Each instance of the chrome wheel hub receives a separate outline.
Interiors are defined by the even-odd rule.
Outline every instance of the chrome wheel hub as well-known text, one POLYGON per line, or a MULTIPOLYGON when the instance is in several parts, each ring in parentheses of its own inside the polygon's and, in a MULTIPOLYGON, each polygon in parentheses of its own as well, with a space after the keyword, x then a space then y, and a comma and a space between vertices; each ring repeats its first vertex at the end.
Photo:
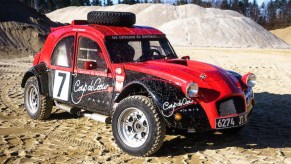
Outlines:
POLYGON ((148 136, 149 132, 148 121, 145 115, 142 111, 137 108, 128 108, 123 111, 120 115, 118 121, 118 133, 121 139, 127 146, 132 147, 138 147, 144 144, 148 136))
POLYGON ((27 109, 31 112, 29 113, 33 113, 33 114, 37 112, 39 99, 38 92, 35 86, 31 85, 30 87, 29 85, 28 94, 27 104, 29 107, 29 109, 27 109))

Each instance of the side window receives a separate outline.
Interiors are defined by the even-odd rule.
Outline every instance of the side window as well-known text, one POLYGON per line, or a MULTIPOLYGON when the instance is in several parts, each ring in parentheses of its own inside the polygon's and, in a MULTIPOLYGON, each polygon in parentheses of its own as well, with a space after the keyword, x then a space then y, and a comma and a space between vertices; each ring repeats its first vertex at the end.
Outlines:
POLYGON ((84 37, 80 37, 79 39, 78 52, 77 64, 77 68, 82 69, 105 69, 107 68, 103 53, 102 53, 101 49, 98 44, 94 41, 88 38, 84 37), (88 65, 90 65, 90 68, 88 68, 88 65))
POLYGON ((166 55, 159 41, 150 41, 150 49, 155 50, 156 50, 161 54, 159 55, 165 56, 166 56, 166 55))
POLYGON ((74 50, 74 36, 69 36, 60 40, 56 46, 53 52, 51 59, 51 64, 57 66, 67 67, 71 67, 72 65, 74 50))
MULTIPOLYGON (((133 47, 133 48, 135 51, 134 57, 133 60, 135 61, 141 57, 142 55, 142 46, 141 41, 130 41, 128 44, 133 47)), ((132 62, 131 60, 130 62, 132 62)))

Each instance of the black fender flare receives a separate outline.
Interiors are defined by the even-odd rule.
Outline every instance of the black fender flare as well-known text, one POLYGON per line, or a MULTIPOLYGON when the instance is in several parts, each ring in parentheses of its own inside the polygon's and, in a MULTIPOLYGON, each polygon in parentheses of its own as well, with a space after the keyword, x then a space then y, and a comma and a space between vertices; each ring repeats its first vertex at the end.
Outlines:
POLYGON ((159 79, 151 79, 149 80, 145 80, 133 81, 125 85, 120 93, 114 100, 115 103, 119 103, 122 99, 126 97, 134 90, 138 87, 140 87, 145 90, 154 101, 159 108, 163 103, 163 100, 167 100, 172 97, 170 96, 179 97, 185 97, 185 96, 181 89, 177 88, 180 86, 176 86, 159 79), (168 91, 172 91, 171 93, 168 91))
MULTIPOLYGON (((157 79, 148 79, 150 80, 145 80, 133 81, 124 86, 124 87, 120 93, 114 100, 115 103, 118 103, 123 99, 131 94, 135 89, 139 87, 146 91, 147 93, 153 100, 158 109, 159 114, 161 115, 169 127, 171 127, 182 128, 177 126, 177 124, 175 124, 174 115, 176 111, 174 112, 173 113, 174 109, 169 108, 171 110, 169 111, 165 110, 165 104, 169 107, 171 104, 180 103, 184 101, 186 102, 185 108, 190 108, 195 109, 200 107, 199 112, 203 114, 203 119, 207 119, 207 117, 204 111, 200 106, 195 104, 189 103, 189 106, 187 106, 187 102, 192 102, 194 101, 188 99, 183 92, 180 87, 165 80, 157 79)), ((183 123, 183 128, 187 129, 188 127, 193 126, 188 124, 190 123, 185 123, 190 121, 186 121, 183 123)), ((208 124, 208 121, 206 121, 206 124, 208 124)), ((200 117, 202 117, 201 115, 200 113, 200 117)), ((177 109, 179 108, 174 108, 177 109)))
POLYGON ((48 82, 48 69, 45 63, 41 63, 39 64, 34 66, 29 69, 24 75, 22 79, 21 86, 23 88, 24 88, 27 81, 30 77, 35 76, 37 77, 38 82, 40 90, 40 94, 44 95, 48 95, 49 91, 48 82))
POLYGON ((121 94, 118 94, 114 100, 115 103, 119 103, 120 101, 126 97, 136 89, 138 88, 142 88, 144 90, 149 94, 152 96, 153 96, 152 93, 146 85, 140 81, 133 81, 129 83, 124 86, 120 93, 121 94))

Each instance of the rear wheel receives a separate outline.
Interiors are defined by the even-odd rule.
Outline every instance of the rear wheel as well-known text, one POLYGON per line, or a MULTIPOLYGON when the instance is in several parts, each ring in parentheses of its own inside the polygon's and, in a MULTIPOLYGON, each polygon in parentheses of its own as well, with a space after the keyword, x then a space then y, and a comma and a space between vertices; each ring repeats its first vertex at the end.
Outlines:
POLYGON ((161 146, 165 137, 166 130, 164 121, 160 117, 157 111, 156 107, 150 98, 143 96, 130 96, 120 102, 113 114, 112 123, 112 128, 114 137, 117 144, 121 149, 129 154, 137 156, 148 156, 156 152, 161 146))
POLYGON ((37 79, 35 76, 33 76, 28 79, 25 85, 24 98, 24 103, 28 114, 32 119, 41 120, 47 119, 50 115, 52 110, 53 103, 51 99, 45 96, 41 95, 39 91, 39 87, 37 79))

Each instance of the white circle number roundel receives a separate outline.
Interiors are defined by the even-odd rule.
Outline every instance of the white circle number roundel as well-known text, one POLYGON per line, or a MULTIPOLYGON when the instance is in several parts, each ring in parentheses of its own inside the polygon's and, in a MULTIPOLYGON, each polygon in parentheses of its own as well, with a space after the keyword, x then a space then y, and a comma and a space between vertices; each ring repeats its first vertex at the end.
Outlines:
POLYGON ((70 83, 71 79, 70 81, 71 75, 70 77, 70 72, 56 70, 55 73, 54 79, 53 94, 53 98, 59 99, 61 100, 68 101, 68 99, 70 83))

